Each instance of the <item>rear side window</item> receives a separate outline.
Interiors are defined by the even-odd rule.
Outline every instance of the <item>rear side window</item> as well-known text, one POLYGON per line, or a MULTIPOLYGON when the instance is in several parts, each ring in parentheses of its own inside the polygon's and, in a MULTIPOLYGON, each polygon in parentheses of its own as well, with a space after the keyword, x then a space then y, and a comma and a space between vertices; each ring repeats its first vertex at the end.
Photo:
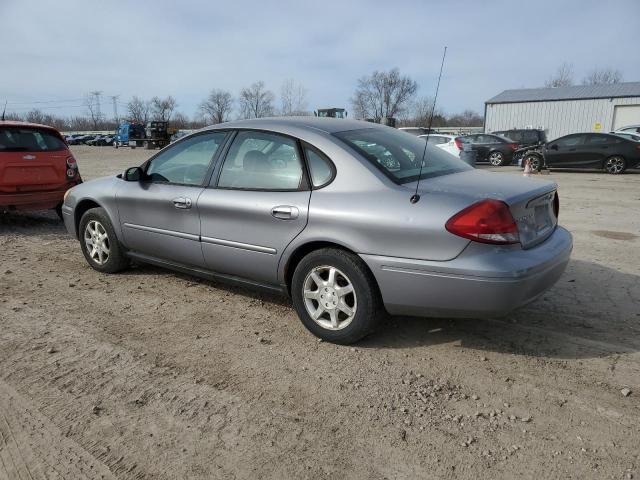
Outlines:
POLYGON ((306 146, 305 149, 305 153, 308 163, 311 176, 312 184, 314 188, 319 188, 329 183, 333 177, 333 168, 330 160, 317 150, 306 146))
POLYGON ((47 131, 33 128, 11 127, 0 127, 0 151, 9 152, 35 152, 58 151, 64 150, 67 148, 65 143, 56 135, 47 131))
POLYGON ((301 189, 303 182, 303 169, 296 142, 290 138, 275 134, 251 131, 241 131, 237 135, 232 144, 223 164, 218 182, 218 187, 223 188, 235 189, 288 191, 301 189))
POLYGON ((620 143, 623 141, 621 139, 615 138, 611 136, 589 135, 587 139, 587 145, 600 145, 620 143))

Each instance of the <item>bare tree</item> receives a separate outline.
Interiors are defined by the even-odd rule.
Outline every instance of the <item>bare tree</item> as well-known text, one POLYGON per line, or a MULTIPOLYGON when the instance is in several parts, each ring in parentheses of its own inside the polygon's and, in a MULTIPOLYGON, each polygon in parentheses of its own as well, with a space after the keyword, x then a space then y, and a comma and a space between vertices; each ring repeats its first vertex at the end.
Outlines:
POLYGON ((408 76, 402 76, 396 67, 388 72, 380 71, 375 71, 369 76, 361 77, 358 81, 358 85, 351 102, 357 116, 361 118, 371 118, 378 122, 384 117, 396 117, 405 110, 417 91, 417 83, 408 76))
POLYGON ((449 126, 468 127, 478 127, 483 125, 484 119, 481 115, 476 112, 472 110, 465 110, 460 114, 452 115, 447 119, 447 123, 449 126))
POLYGON ((230 92, 219 89, 213 89, 207 98, 200 105, 200 109, 206 121, 210 119, 210 123, 215 124, 226 122, 233 108, 233 98, 230 92))
POLYGON ((169 121, 175 108, 177 107, 177 101, 170 95, 165 98, 161 98, 154 96, 151 100, 151 107, 152 115, 153 119, 160 121, 169 121))
POLYGON ((614 84, 620 83, 622 80, 622 73, 618 70, 610 68, 594 68, 582 81, 583 85, 591 85, 614 84))
POLYGON ((240 104, 242 117, 247 118, 258 118, 270 115, 272 115, 274 111, 273 102, 276 96, 270 91, 265 89, 265 85, 262 80, 251 85, 250 87, 242 89, 240 95, 240 104))
POLYGON ((553 88, 571 86, 573 85, 573 65, 567 62, 565 62, 559 66, 555 74, 549 77, 545 83, 545 86, 553 88))
MULTIPOLYGON (((432 111, 434 107, 434 98, 429 96, 421 97, 412 102, 407 109, 406 116, 401 123, 409 125, 421 126, 425 127, 429 125, 431 118, 432 111)), ((446 120, 443 111, 437 107, 433 113, 433 121, 432 126, 445 126, 446 120)))
POLYGON ((45 124, 45 117, 44 113, 40 110, 36 109, 33 109, 26 113, 24 117, 24 120, 30 123, 45 124))
POLYGON ((146 124, 148 122, 150 110, 150 106, 149 102, 143 100, 137 96, 133 96, 131 100, 127 104, 128 113, 131 121, 138 123, 146 124))
POLYGON ((173 115, 171 122, 171 124, 174 128, 181 129, 188 128, 190 122, 188 117, 183 113, 182 112, 178 112, 173 115))
POLYGON ((276 96, 270 91, 265 89, 265 85, 263 81, 259 81, 246 88, 241 89, 239 101, 240 103, 241 116, 244 118, 258 118, 272 115, 274 111, 273 102, 276 96))
POLYGON ((307 103, 306 99, 307 91, 301 83, 297 83, 294 79, 289 79, 284 81, 281 87, 281 113, 286 116, 297 115, 302 115, 307 107, 307 103))

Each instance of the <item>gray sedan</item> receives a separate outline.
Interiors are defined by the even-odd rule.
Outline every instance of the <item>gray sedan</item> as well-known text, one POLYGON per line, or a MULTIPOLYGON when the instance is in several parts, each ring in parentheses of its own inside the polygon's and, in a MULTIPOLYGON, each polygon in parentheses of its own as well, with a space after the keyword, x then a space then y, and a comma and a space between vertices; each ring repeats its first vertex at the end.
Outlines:
POLYGON ((478 171, 440 149, 428 145, 423 162, 424 140, 384 126, 352 120, 296 117, 239 121, 202 129, 161 150, 142 165, 127 169, 123 174, 82 183, 68 192, 62 210, 68 232, 77 237, 87 262, 97 271, 111 273, 126 269, 132 259, 200 276, 263 287, 289 294, 304 326, 317 336, 336 343, 353 343, 371 331, 387 314, 400 315, 479 318, 504 314, 535 299, 556 282, 569 262, 573 237, 557 224, 559 204, 555 183, 478 171))

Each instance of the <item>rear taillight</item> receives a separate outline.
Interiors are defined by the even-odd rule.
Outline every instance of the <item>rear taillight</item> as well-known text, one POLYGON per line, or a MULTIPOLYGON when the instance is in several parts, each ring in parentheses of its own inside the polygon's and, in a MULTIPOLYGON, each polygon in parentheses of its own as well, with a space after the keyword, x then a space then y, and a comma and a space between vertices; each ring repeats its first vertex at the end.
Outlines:
POLYGON ((509 144, 509 146, 511 149, 515 151, 516 150, 519 148, 519 145, 515 143, 511 143, 513 144, 509 144))
POLYGON ((446 224, 446 230, 458 236, 482 243, 499 244, 513 244, 519 242, 519 235, 516 223, 506 203, 491 199, 485 199, 466 208, 449 219, 446 224))
POLYGON ((73 156, 69 156, 66 160, 66 175, 68 179, 74 179, 77 175, 78 177, 78 168, 77 163, 74 157, 73 156))
POLYGON ((456 147, 460 150, 462 150, 463 149, 461 140, 459 138, 455 138, 454 142, 455 142, 456 147))
POLYGON ((556 191, 553 202, 553 209, 556 219, 558 219, 559 215, 559 196, 557 191, 556 191))

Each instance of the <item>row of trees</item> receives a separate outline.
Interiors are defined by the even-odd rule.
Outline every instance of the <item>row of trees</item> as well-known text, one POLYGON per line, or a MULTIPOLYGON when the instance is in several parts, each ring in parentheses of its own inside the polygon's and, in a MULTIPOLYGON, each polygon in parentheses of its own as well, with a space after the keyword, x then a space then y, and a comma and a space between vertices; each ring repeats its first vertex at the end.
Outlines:
MULTIPOLYGON (((138 123, 146 123, 151 120, 168 121, 175 128, 199 128, 205 125, 221 123, 234 118, 255 118, 278 115, 313 115, 307 108, 307 89, 293 79, 287 79, 281 86, 278 104, 275 95, 261 80, 241 89, 236 98, 230 91, 214 88, 200 104, 193 119, 177 111, 177 101, 170 95, 166 97, 155 96, 148 100, 135 95, 126 104, 127 118, 138 123)), ((369 75, 359 78, 351 101, 352 113, 355 118, 379 122, 386 117, 395 117, 400 125, 428 125, 431 118, 434 126, 481 126, 484 118, 475 111, 467 110, 459 114, 445 114, 443 110, 435 105, 432 97, 418 97, 418 83, 395 68, 388 71, 375 71, 369 75)), ((58 116, 35 109, 23 114, 7 113, 6 118, 53 125, 60 130, 110 130, 116 127, 117 119, 107 119, 101 114, 98 91, 86 97, 86 114, 67 117, 58 116)), ((621 71, 609 68, 595 68, 582 79, 582 85, 613 84, 623 81, 621 71)), ((546 87, 560 87, 574 85, 573 66, 565 61, 545 83, 546 87)))
MULTIPOLYGON (((582 85, 592 85, 615 84, 619 83, 623 81, 622 73, 618 69, 597 67, 590 71, 582 80, 582 85)), ((575 85, 574 78, 574 69, 571 63, 565 62, 557 68, 556 72, 547 79, 545 83, 545 87, 563 87, 575 85)))
POLYGON ((200 113, 206 121, 213 124, 228 121, 236 109, 236 104, 239 118, 257 118, 278 115, 288 116, 293 115, 308 115, 312 113, 307 111, 307 89, 299 83, 292 79, 288 79, 282 85, 280 91, 280 107, 276 107, 276 95, 266 87, 263 81, 256 82, 247 87, 242 88, 237 98, 234 98, 230 91, 219 89, 213 89, 208 96, 199 106, 200 113))

